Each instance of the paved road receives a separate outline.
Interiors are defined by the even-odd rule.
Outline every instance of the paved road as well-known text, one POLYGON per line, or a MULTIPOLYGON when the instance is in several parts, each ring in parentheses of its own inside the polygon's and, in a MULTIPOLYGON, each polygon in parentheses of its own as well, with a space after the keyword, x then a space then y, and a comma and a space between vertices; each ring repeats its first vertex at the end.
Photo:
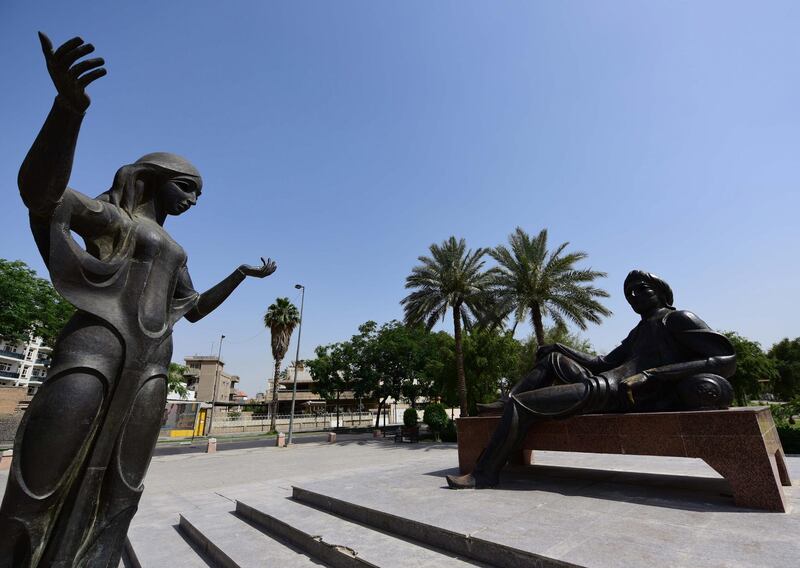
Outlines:
MULTIPOLYGON (((217 451, 275 446, 275 437, 259 437, 257 438, 237 438, 231 439, 217 438, 217 451)), ((153 456, 161 456, 194 453, 201 453, 206 451, 206 441, 202 440, 187 444, 173 443, 157 445, 153 456)), ((293 444, 299 444, 325 442, 327 438, 327 433, 307 433, 293 436, 293 444)), ((362 433, 358 434, 337 434, 337 441, 367 440, 372 438, 372 433, 362 433)))

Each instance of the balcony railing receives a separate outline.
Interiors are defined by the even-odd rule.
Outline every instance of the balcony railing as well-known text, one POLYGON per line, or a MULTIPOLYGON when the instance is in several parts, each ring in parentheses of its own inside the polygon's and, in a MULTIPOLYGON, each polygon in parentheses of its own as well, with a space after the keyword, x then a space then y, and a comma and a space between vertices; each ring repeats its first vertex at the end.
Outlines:
POLYGON ((0 377, 18 379, 19 377, 18 373, 13 372, 9 371, 0 371, 0 377))
POLYGON ((0 355, 13 358, 22 360, 24 358, 23 354, 6 350, 2 349, 0 349, 0 355))

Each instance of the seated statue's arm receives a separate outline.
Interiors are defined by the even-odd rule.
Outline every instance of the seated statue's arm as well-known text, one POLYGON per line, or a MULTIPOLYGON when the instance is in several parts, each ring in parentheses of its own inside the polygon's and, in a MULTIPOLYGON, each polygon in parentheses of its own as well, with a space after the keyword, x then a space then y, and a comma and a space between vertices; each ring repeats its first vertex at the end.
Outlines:
MULTIPOLYGON (((263 265, 257 267, 246 265, 242 265, 221 281, 210 289, 198 295, 195 305, 184 317, 191 322, 198 321, 213 311, 222 304, 247 276, 262 278, 272 274, 276 269, 276 263, 269 259, 265 261, 262 257, 263 265)), ((186 298, 194 290, 188 272, 184 267, 179 278, 176 294, 186 298)))
POLYGON ((647 370, 645 374, 661 380, 676 381, 695 374, 708 373, 719 375, 726 378, 732 376, 736 368, 736 358, 734 349, 729 340, 723 335, 712 330, 697 316, 691 312, 685 311, 677 311, 672 313, 667 317, 666 326, 678 342, 696 356, 686 361, 670 364, 647 370))
POLYGON ((624 362, 628 352, 626 342, 624 342, 606 355, 595 355, 582 352, 562 344, 555 344, 555 350, 560 353, 568 357, 593 373, 598 373, 609 370, 624 362))

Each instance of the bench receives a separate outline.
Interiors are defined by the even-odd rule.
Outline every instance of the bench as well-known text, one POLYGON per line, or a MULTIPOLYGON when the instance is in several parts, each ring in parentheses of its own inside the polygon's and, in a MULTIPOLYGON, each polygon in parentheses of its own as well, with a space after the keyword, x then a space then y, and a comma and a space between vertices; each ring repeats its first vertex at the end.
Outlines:
MULTIPOLYGON (((724 410, 677 412, 581 415, 559 420, 537 422, 530 429, 519 452, 509 462, 526 466, 532 463, 534 450, 542 450, 701 458, 729 482, 737 506, 787 512, 787 503, 781 486, 791 486, 783 451, 772 417, 767 407, 739 407, 724 410)), ((457 419, 459 468, 462 474, 471 472, 500 420, 500 416, 477 416, 457 419)))
POLYGON ((394 439, 395 443, 400 442, 417 443, 419 440, 419 427, 410 428, 402 427, 395 435, 394 439))
POLYGON ((390 437, 395 437, 400 431, 400 427, 387 427, 385 426, 380 428, 381 433, 383 438, 390 437))

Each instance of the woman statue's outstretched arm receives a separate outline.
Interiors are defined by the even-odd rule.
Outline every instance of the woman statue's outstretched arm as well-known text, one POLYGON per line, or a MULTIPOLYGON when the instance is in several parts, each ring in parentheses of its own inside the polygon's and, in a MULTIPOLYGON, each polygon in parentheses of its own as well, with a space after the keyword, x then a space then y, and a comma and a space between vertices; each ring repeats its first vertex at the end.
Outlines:
MULTIPOLYGON (((210 313, 226 300, 240 283, 248 276, 263 278, 275 272, 277 265, 270 258, 265 261, 262 257, 262 266, 241 265, 227 277, 207 291, 199 295, 195 307, 186 314, 186 319, 192 322, 196 322, 210 313)), ((180 282, 175 294, 185 295, 192 287, 188 273, 185 269, 180 277, 184 282, 180 282)))
POLYGON ((49 219, 53 211, 60 201, 69 181, 78 134, 84 114, 91 101, 84 90, 90 83, 106 74, 103 59, 97 58, 76 62, 82 57, 94 51, 94 47, 77 37, 66 42, 54 51, 50 39, 40 31, 39 36, 49 73, 58 93, 49 115, 26 157, 19 172, 18 183, 23 201, 28 208, 34 221, 49 219))

